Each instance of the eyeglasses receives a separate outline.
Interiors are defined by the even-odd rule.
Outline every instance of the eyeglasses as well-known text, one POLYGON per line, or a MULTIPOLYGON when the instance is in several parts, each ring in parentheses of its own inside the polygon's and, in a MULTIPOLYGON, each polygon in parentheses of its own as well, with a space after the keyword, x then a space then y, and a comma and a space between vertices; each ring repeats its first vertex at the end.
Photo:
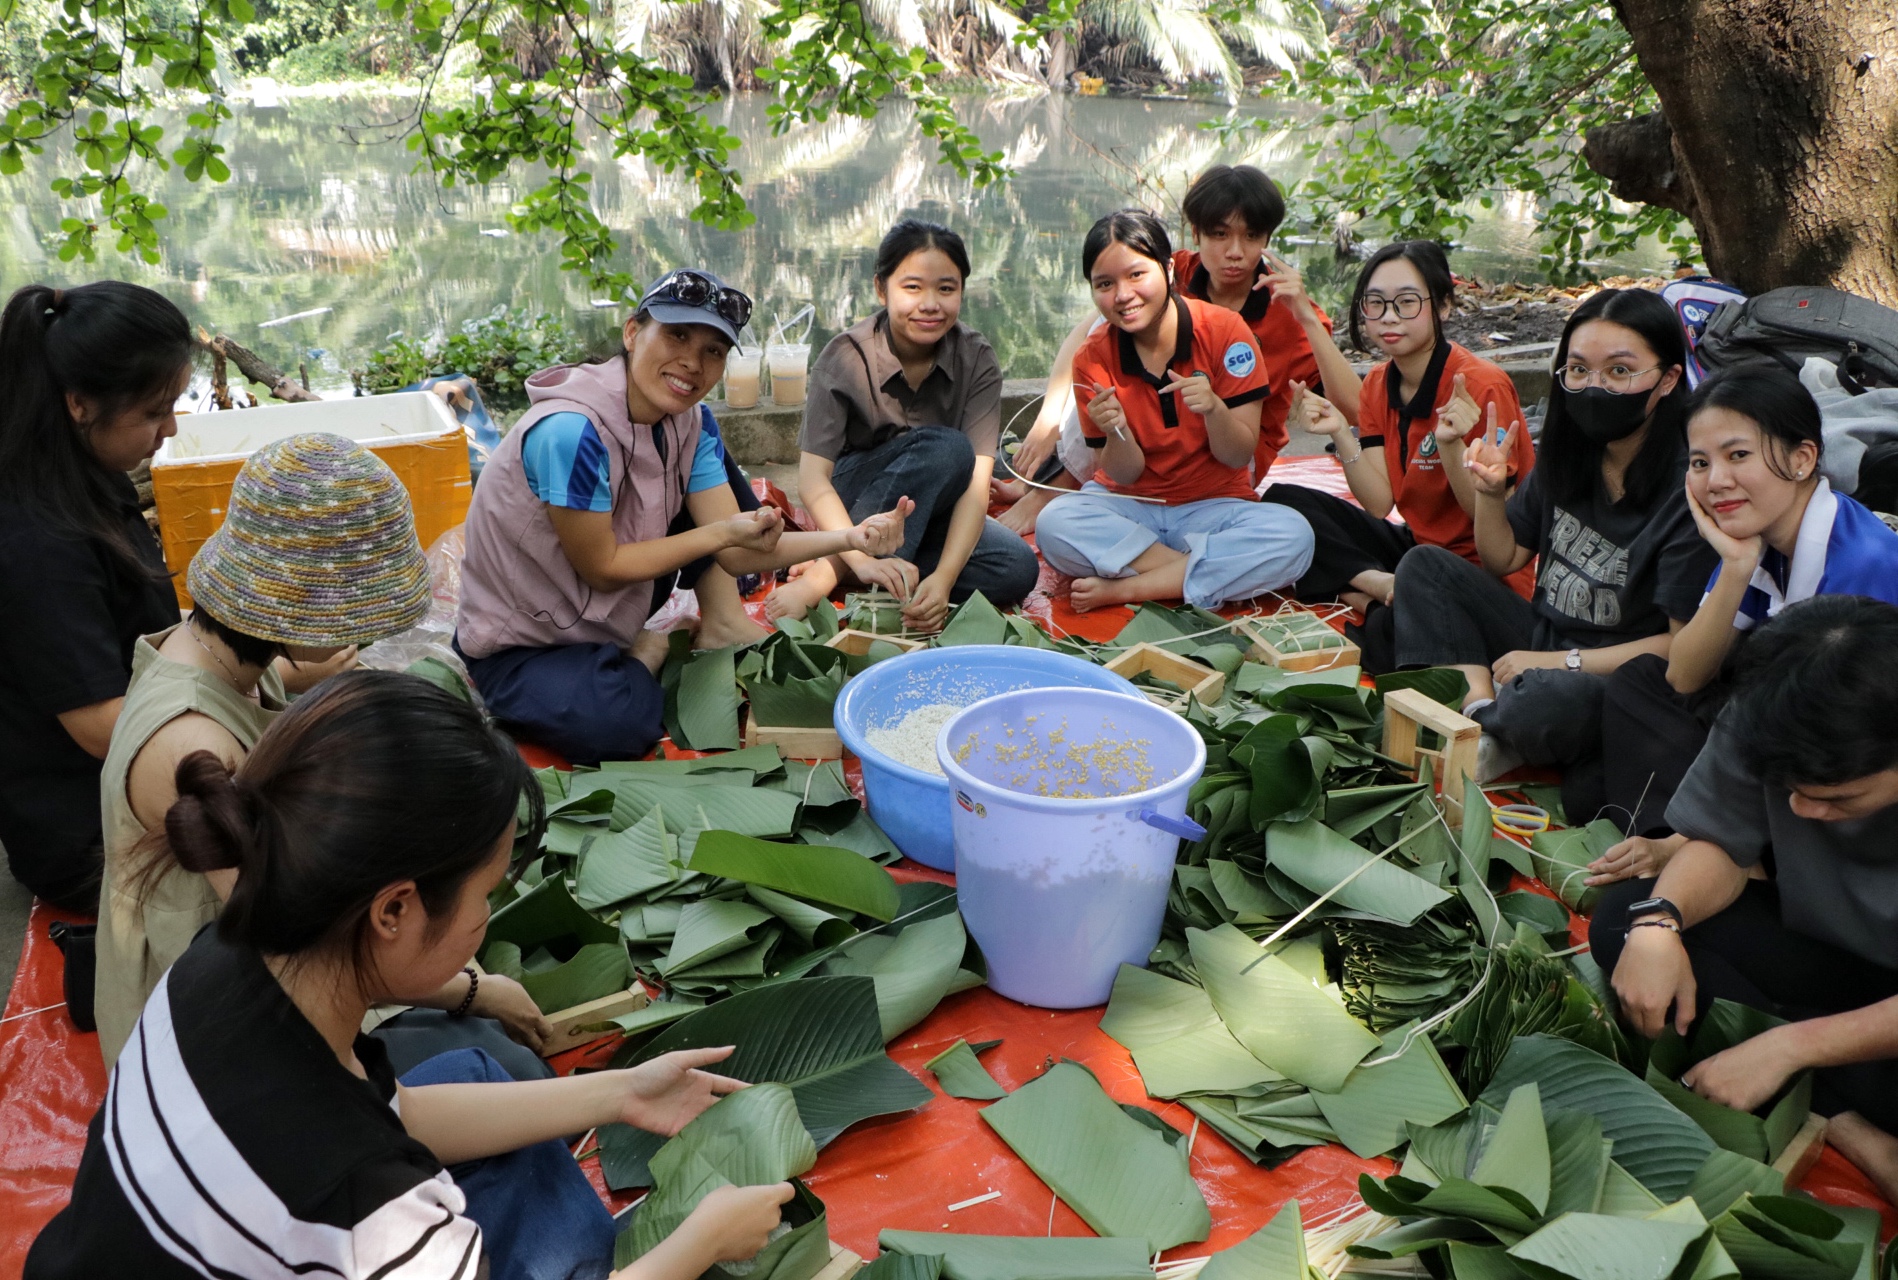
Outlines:
POLYGON ((1407 320, 1416 318, 1424 310, 1425 300, 1421 295, 1413 293, 1403 293, 1390 298, 1375 294, 1367 294, 1359 300, 1359 311, 1366 318, 1372 320, 1382 319, 1388 314, 1393 314, 1400 319, 1407 320))
POLYGON ((641 307, 656 301, 668 301, 691 307, 703 308, 709 305, 735 329, 742 329, 751 318, 753 302, 746 294, 723 285, 704 273, 689 269, 679 269, 664 277, 642 300, 641 307))
POLYGON ((1620 365, 1612 365, 1599 372, 1578 364, 1570 364, 1563 367, 1556 373, 1562 385, 1570 393, 1578 393, 1592 386, 1599 386, 1613 394, 1627 394, 1635 390, 1635 382, 1648 374, 1659 370, 1661 366, 1635 371, 1620 365))

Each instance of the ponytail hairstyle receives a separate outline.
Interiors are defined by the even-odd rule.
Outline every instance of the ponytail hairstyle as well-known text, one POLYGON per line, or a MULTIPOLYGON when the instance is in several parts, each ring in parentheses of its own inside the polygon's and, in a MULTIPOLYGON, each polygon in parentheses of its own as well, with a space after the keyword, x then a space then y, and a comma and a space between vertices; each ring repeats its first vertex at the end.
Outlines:
POLYGON ((1366 261, 1361 269, 1349 304, 1348 329, 1352 345, 1362 351, 1372 350, 1362 337, 1362 303, 1375 272, 1384 264, 1399 258, 1409 262, 1423 280, 1426 289, 1433 336, 1439 344, 1443 339, 1441 315, 1445 307, 1454 301, 1455 279, 1443 246, 1434 241, 1416 239, 1392 242, 1379 249, 1366 261))
MULTIPOLYGON (((1672 308, 1656 292, 1635 288, 1600 290, 1579 304, 1567 320, 1549 368, 1557 372, 1567 365, 1572 334, 1583 324, 1599 319, 1631 330, 1655 353, 1663 378, 1669 368, 1681 371, 1674 388, 1655 405, 1639 452, 1626 468, 1621 504, 1634 511, 1651 511, 1668 496, 1680 492, 1679 459, 1685 448, 1686 408, 1690 393, 1685 375, 1686 346, 1682 327, 1672 308)), ((1538 444, 1537 472, 1552 501, 1571 508, 1586 502, 1603 484, 1600 471, 1607 449, 1567 421, 1566 394, 1558 379, 1552 386, 1548 409, 1538 444)))
POLYGON ((911 254, 931 249, 939 250, 949 258, 965 282, 973 269, 963 238, 956 232, 942 225, 914 218, 905 218, 894 224, 882 239, 875 259, 874 278, 879 284, 886 283, 911 254))
POLYGON ((298 956, 333 947, 352 955, 360 970, 367 952, 367 916, 376 895, 390 884, 413 879, 433 933, 445 925, 466 880, 487 863, 517 817, 530 840, 545 818, 543 793, 509 738, 489 725, 468 702, 417 676, 361 669, 331 678, 292 705, 270 726, 234 775, 209 751, 194 752, 180 762, 176 774, 177 800, 166 816, 164 832, 172 857, 189 872, 237 869, 237 882, 217 921, 220 938, 274 956, 298 956))
POLYGON ((1091 283, 1092 269, 1100 255, 1112 244, 1120 243, 1136 254, 1154 261, 1170 276, 1172 247, 1165 225, 1153 213, 1137 208, 1126 208, 1100 218, 1091 227, 1084 241, 1081 263, 1083 278, 1091 283))
POLYGON ((1764 461, 1773 475, 1784 481, 1795 481, 1786 461, 1803 443, 1814 446, 1816 460, 1823 460, 1825 445, 1820 408, 1797 376, 1780 366, 1763 363, 1726 368, 1708 378, 1687 399, 1684 412, 1688 423, 1704 409, 1722 408, 1754 422, 1760 434, 1764 461))
POLYGON ((187 318, 174 304, 151 289, 119 281, 103 281, 64 291, 36 283, 15 290, 0 316, 0 495, 0 500, 31 506, 51 526, 103 544, 143 575, 151 572, 120 528, 110 474, 98 464, 66 402, 69 393, 93 402, 95 422, 111 418, 130 405, 166 393, 194 356, 187 318))

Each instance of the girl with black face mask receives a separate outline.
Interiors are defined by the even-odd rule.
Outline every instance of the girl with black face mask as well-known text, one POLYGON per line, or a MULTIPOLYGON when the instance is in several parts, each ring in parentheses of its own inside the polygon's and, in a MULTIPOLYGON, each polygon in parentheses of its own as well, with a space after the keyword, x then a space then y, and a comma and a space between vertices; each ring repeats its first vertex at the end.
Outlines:
POLYGON ((1641 290, 1603 290, 1577 306, 1564 330, 1554 360, 1554 388, 1534 471, 1511 495, 1507 459, 1521 425, 1470 446, 1467 463, 1477 495, 1474 525, 1480 568, 1437 547, 1417 546, 1399 564, 1395 597, 1396 651, 1400 667, 1455 666, 1470 680, 1465 710, 1485 728, 1479 774, 1487 781, 1523 762, 1564 768, 1564 803, 1570 822, 1586 822, 1602 808, 1601 709, 1607 676, 1638 655, 1667 655, 1672 636, 1693 616, 1716 558, 1699 536, 1684 498, 1684 337, 1671 310, 1657 295, 1641 290), (1500 581, 1535 561, 1535 594, 1525 602, 1500 581))

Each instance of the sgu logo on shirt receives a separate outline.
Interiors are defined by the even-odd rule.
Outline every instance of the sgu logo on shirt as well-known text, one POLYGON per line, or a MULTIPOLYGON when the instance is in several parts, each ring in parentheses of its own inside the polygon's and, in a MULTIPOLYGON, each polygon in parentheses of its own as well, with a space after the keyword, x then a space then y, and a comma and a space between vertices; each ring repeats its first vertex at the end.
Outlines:
POLYGON ((1253 345, 1245 342, 1236 342, 1228 347, 1223 357, 1224 366, 1228 374, 1237 378, 1243 378, 1249 376, 1256 366, 1258 357, 1253 345))

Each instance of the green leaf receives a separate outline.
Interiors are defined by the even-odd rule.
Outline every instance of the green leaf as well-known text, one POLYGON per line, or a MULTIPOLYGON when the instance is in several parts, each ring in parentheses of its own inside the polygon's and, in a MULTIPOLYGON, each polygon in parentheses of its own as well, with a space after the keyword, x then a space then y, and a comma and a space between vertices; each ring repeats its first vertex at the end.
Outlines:
POLYGON ((654 1192, 642 1205, 633 1229, 635 1256, 643 1256, 677 1229, 706 1196, 723 1185, 760 1186, 784 1181, 808 1171, 816 1162, 816 1147, 801 1121, 792 1090, 780 1084, 762 1084, 726 1096, 689 1123, 651 1158, 654 1192))
POLYGON ((967 935, 959 914, 953 913, 908 924, 893 940, 876 933, 843 943, 841 954, 827 964, 827 973, 863 973, 874 980, 883 1038, 886 1043, 926 1018, 952 989, 967 947, 967 935))
POLYGON ((822 846, 773 843, 725 830, 709 830, 697 839, 689 869, 761 886, 801 898, 859 912, 886 923, 895 917, 898 906, 898 888, 888 872, 860 854, 845 849, 822 846))
MULTIPOLYGON (((815 977, 743 991, 682 1019, 635 1050, 628 1049, 615 1056, 613 1066, 635 1065, 678 1049, 736 1045, 733 1056, 718 1065, 720 1073, 752 1083, 777 1082, 789 1085, 798 1099, 800 1114, 820 1148, 854 1123, 872 1116, 902 1112, 925 1104, 935 1095, 884 1053, 873 981, 862 977, 815 977)), ((619 1125, 601 1128, 602 1164, 609 1186, 618 1189, 645 1184, 645 1161, 659 1144, 649 1136, 619 1125)))
POLYGON ((1558 1113, 1547 1118, 1546 1127, 1551 1169, 1546 1216, 1554 1217, 1566 1212, 1600 1213, 1604 1184, 1608 1169, 1610 1145, 1603 1137, 1600 1122, 1593 1116, 1571 1111, 1558 1113))
POLYGON ((1301 822, 1273 822, 1266 830, 1267 863, 1314 893, 1322 893, 1355 876, 1329 900, 1399 924, 1413 924, 1418 916, 1448 900, 1450 895, 1435 885, 1384 860, 1380 861, 1357 844, 1318 822, 1309 819, 1301 822))
POLYGON ((1585 827, 1549 830, 1536 834, 1530 840, 1531 858, 1537 877, 1578 913, 1586 915, 1593 909, 1600 890, 1586 886, 1587 866, 1624 838, 1619 828, 1606 819, 1597 819, 1585 827))
POLYGON ((1286 1202, 1266 1225, 1239 1244, 1214 1254, 1199 1274, 1201 1280, 1301 1280, 1307 1276, 1308 1261, 1299 1203, 1295 1198, 1286 1202))
POLYGON ((1515 1087, 1509 1095, 1500 1118, 1483 1147, 1469 1180, 1493 1189, 1504 1189, 1521 1196, 1539 1215, 1547 1209, 1550 1191, 1551 1164, 1546 1130, 1537 1086, 1533 1082, 1515 1087))
POLYGON ((944 1260, 941 1255, 912 1255, 886 1250, 857 1275, 856 1280, 940 1280, 944 1260))
POLYGON ((1701 1129, 1648 1086, 1616 1063, 1569 1041, 1543 1034, 1515 1039, 1481 1099, 1499 1109, 1518 1084, 1537 1083, 1543 1104, 1549 1111, 1575 1110, 1593 1115, 1601 1122, 1604 1135, 1614 1142, 1614 1160, 1658 1197, 1679 1199, 1714 1147, 1701 1129))
POLYGON ((536 946, 576 941, 581 944, 617 942, 620 934, 614 926, 603 923, 578 904, 568 890, 563 876, 549 877, 495 913, 489 920, 486 933, 487 945, 499 941, 511 942, 525 951, 536 946))
POLYGON ((1067 1061, 980 1112, 982 1118, 1029 1166, 1100 1235, 1142 1237, 1154 1253, 1210 1234, 1210 1210, 1188 1171, 1185 1157, 1151 1130, 1124 1115, 1085 1067, 1067 1061))
POLYGON ((575 900, 583 907, 599 911, 673 882, 681 870, 674 859, 677 841, 665 831, 662 812, 656 807, 625 832, 602 834, 588 845, 576 878, 575 900))
POLYGON ((884 1229, 878 1236, 879 1248, 898 1254, 941 1257, 944 1280, 1134 1280, 1152 1280, 1145 1240, 1083 1237, 1053 1238, 966 1235, 884 1229))
POLYGON ((1540 1265, 1572 1280, 1666 1280, 1705 1233, 1705 1227, 1654 1220, 1639 1220, 1595 1214, 1567 1213, 1507 1250, 1512 1258, 1540 1265))
POLYGON ((543 1013, 553 1014, 626 989, 633 977, 631 966, 625 947, 616 938, 613 942, 589 944, 581 947, 572 958, 549 972, 525 974, 518 979, 543 1013))
POLYGON ((738 713, 740 701, 734 666, 735 648, 694 652, 681 671, 677 693, 679 725, 687 739, 678 745, 701 751, 736 749, 740 744, 738 713))
POLYGON ((1599 1203, 1599 1212, 1618 1217, 1644 1218, 1663 1207, 1661 1201, 1616 1162, 1611 1159, 1608 1163, 1599 1203))
POLYGON ((994 1100, 1007 1096, 1007 1091, 995 1081, 978 1059, 976 1052, 965 1040, 959 1038, 954 1044, 928 1061, 924 1066, 936 1076, 947 1096, 976 1100, 994 1100))
POLYGON ((1367 1158, 1390 1152, 1407 1140, 1406 1124, 1432 1126, 1463 1111, 1469 1105, 1428 1037, 1420 1034, 1404 1049, 1405 1037, 1415 1023, 1386 1034, 1377 1057, 1402 1053, 1386 1064, 1355 1067, 1337 1093, 1313 1092, 1312 1096, 1326 1120, 1355 1155, 1367 1158))
POLYGON ((753 940, 749 931, 773 918, 770 913, 748 902, 716 899, 705 899, 686 903, 668 955, 658 965, 659 972, 666 977, 686 971, 749 946, 753 940))
POLYGON ((967 645, 1003 645, 1008 637, 1008 627, 1001 613, 978 590, 954 609, 935 642, 937 648, 967 645))
POLYGON ((1397 784, 1335 789, 1328 792, 1325 799, 1324 824, 1345 837, 1355 837, 1391 815, 1404 812, 1418 798, 1426 794, 1427 789, 1419 783, 1397 784))
POLYGON ((1709 1220, 1719 1216, 1744 1196, 1781 1196, 1785 1189, 1785 1176, 1776 1169, 1728 1149, 1716 1149, 1691 1181, 1688 1193, 1709 1220))
POLYGON ((684 833, 697 812, 703 810, 709 828, 755 837, 786 837, 794 831, 799 805, 796 797, 777 790, 697 780, 643 781, 636 778, 614 781, 613 825, 617 828, 629 827, 663 802, 666 827, 675 835, 684 833))
POLYGON ((1130 1050, 1149 1096, 1167 1098, 1206 1093, 1237 1093, 1264 1084, 1282 1082, 1284 1077, 1256 1059, 1224 1027, 1204 990, 1150 971, 1123 964, 1119 972, 1100 1029, 1130 1050))
POLYGON ((639 1036, 670 1024, 695 1012, 704 1006, 698 1002, 669 999, 661 1001, 654 1001, 633 1012, 611 1020, 627 1036, 639 1036))
POLYGON ((1340 1003, 1278 957, 1266 954, 1251 940, 1230 925, 1211 931, 1187 930, 1193 962, 1216 1010, 1232 1035, 1256 1057, 1282 1075, 1314 1089, 1337 1093, 1357 1063, 1378 1046, 1378 1038, 1349 1015, 1340 1003))

